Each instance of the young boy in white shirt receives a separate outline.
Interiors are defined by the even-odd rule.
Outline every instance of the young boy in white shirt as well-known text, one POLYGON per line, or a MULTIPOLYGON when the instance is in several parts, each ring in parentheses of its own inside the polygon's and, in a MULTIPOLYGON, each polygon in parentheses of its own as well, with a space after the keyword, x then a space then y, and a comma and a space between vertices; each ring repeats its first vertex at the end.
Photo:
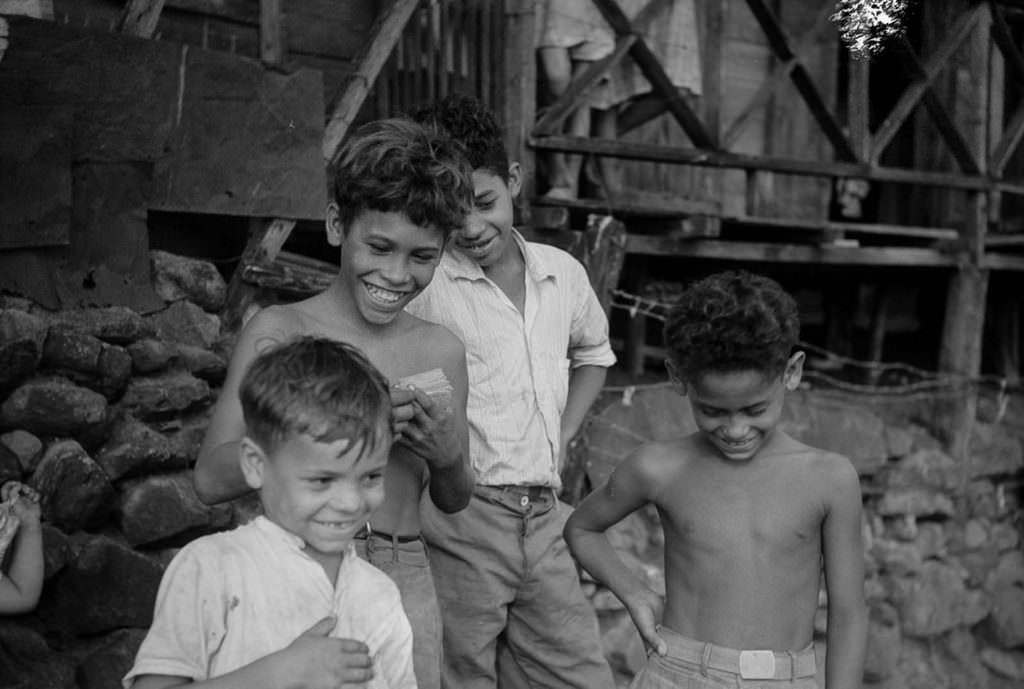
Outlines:
POLYGON ((416 689, 412 657, 412 634, 397 587, 389 577, 354 554, 353 538, 384 499, 384 473, 392 443, 391 404, 387 381, 356 348, 329 338, 303 337, 263 351, 246 370, 239 392, 247 432, 240 444, 240 462, 248 485, 259 493, 265 514, 234 530, 199 538, 182 549, 171 562, 161 583, 152 626, 123 685, 127 689, 151 689, 177 686, 258 688, 363 686, 374 689, 416 689))

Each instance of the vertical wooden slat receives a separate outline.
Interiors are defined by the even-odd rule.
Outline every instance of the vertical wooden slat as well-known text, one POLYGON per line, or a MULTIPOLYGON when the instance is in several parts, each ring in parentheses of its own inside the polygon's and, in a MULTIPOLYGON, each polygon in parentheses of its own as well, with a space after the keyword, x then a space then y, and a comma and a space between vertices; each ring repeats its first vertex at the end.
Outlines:
POLYGON ((848 86, 848 121, 850 133, 851 145, 859 159, 865 160, 870 156, 872 148, 869 127, 869 79, 870 63, 867 58, 858 58, 847 52, 849 81, 848 86))
POLYGON ((491 94, 492 86, 491 82, 492 66, 489 60, 493 38, 491 31, 492 21, 490 9, 491 5, 487 2, 478 3, 476 21, 479 28, 477 32, 478 38, 475 86, 482 99, 489 104, 493 102, 491 94))
POLYGON ((522 170, 523 188, 518 198, 519 224, 529 224, 529 200, 533 198, 535 179, 535 161, 533 153, 526 145, 528 135, 536 118, 536 67, 534 37, 537 4, 532 0, 506 0, 502 35, 504 39, 503 106, 500 119, 506 127, 506 142, 511 158, 519 161, 522 170))
POLYGON ((123 9, 119 23, 119 31, 126 34, 150 39, 154 35, 157 24, 164 5, 164 0, 128 0, 123 9))
POLYGON ((281 65, 285 59, 285 44, 283 27, 282 0, 260 0, 260 58, 263 63, 270 65, 281 65))

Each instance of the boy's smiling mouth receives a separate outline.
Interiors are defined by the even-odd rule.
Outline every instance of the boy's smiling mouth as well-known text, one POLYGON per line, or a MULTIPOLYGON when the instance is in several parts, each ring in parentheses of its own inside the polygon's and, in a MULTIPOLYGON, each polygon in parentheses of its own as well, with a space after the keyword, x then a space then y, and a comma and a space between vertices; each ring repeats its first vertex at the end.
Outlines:
POLYGON ((464 251, 473 255, 481 255, 487 253, 493 243, 497 238, 495 235, 485 240, 479 241, 461 241, 457 243, 458 247, 464 251))
POLYGON ((397 291, 377 286, 365 281, 362 282, 367 293, 373 301, 383 305, 392 305, 396 304, 412 293, 408 291, 397 291))

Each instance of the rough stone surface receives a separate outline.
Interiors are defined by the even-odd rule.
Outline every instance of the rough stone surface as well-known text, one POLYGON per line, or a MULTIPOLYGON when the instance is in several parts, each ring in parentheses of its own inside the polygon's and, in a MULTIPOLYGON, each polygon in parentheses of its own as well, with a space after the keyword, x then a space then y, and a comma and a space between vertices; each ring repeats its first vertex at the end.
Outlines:
POLYGON ((882 420, 862 405, 839 398, 813 396, 805 391, 799 390, 787 396, 785 412, 780 427, 803 442, 815 447, 822 448, 845 455, 852 461, 860 474, 872 475, 885 464, 888 454, 884 433, 885 426, 882 420))
POLYGON ((1021 439, 1007 433, 1004 426, 978 423, 974 426, 971 438, 969 467, 972 477, 1012 474, 1024 468, 1024 449, 1021 444, 1021 439))
POLYGON ((72 556, 70 540, 63 532, 50 524, 43 522, 42 531, 44 554, 44 579, 48 581, 63 569, 72 556))
POLYGON ((153 606, 162 571, 154 561, 125 544, 105 536, 92 536, 83 539, 79 544, 77 556, 51 584, 51 590, 40 610, 41 615, 51 629, 66 637, 98 634, 125 627, 148 628, 152 621, 153 606))
POLYGON ((126 307, 120 306, 104 307, 61 311, 51 314, 48 319, 51 327, 57 326, 90 334, 104 341, 116 344, 128 344, 141 338, 152 334, 152 330, 138 313, 126 307))
POLYGON ((220 319, 215 315, 206 313, 198 306, 188 301, 176 301, 166 309, 147 316, 147 322, 153 327, 160 338, 170 342, 204 348, 212 347, 220 334, 220 319))
POLYGON ((950 456, 938 450, 919 450, 894 463, 890 463, 881 475, 882 479, 889 488, 905 488, 926 487, 949 490, 955 488, 961 480, 962 470, 950 456))
POLYGON ((877 509, 878 513, 884 516, 890 516, 910 514, 920 517, 938 515, 949 517, 955 515, 955 509, 951 498, 944 494, 925 489, 905 488, 907 489, 896 489, 886 492, 878 504, 877 509))
POLYGON ((0 443, 17 456, 23 472, 28 473, 34 471, 42 455, 42 442, 36 435, 20 429, 0 435, 0 443))
POLYGON ((172 372, 155 377, 136 378, 131 381, 121 401, 123 407, 141 418, 160 417, 175 413, 183 412, 210 399, 210 389, 208 384, 186 372, 172 372))
POLYGON ((37 630, 24 623, 1 621, 0 629, 0 685, 6 689, 76 689, 74 660, 55 649, 49 647, 43 635, 37 630))
POLYGON ((898 458, 903 457, 909 454, 913 451, 914 441, 914 437, 912 433, 904 427, 891 425, 886 424, 884 431, 884 436, 888 457, 893 458, 898 458))
POLYGON ((214 521, 214 511, 199 501, 194 491, 191 474, 184 472, 170 475, 154 475, 125 486, 120 510, 122 530, 129 542, 134 545, 144 544, 162 540, 197 527, 209 526, 214 521))
POLYGON ((68 436, 80 439, 93 437, 102 433, 107 422, 107 400, 103 395, 88 389, 78 386, 63 378, 32 380, 15 389, 0 407, 0 424, 9 428, 19 428, 41 436, 68 436))
POLYGON ((227 286, 223 278, 212 263, 155 250, 150 252, 153 286, 158 295, 166 301, 171 302, 186 299, 196 303, 204 309, 213 312, 219 311, 224 305, 226 296, 227 286))
POLYGON ((122 629, 114 632, 105 638, 105 643, 82 660, 77 669, 77 679, 80 689, 113 689, 120 686, 121 680, 133 665, 135 656, 146 634, 146 629, 122 629))
POLYGON ((177 355, 176 345, 155 339, 149 338, 131 344, 126 348, 131 359, 132 367, 135 372, 144 374, 158 372, 164 370, 177 355))
POLYGON ((41 359, 48 326, 42 319, 20 310, 2 309, 0 313, 0 391, 7 390, 28 377, 35 371, 41 359))
POLYGON ((143 474, 185 468, 186 464, 175 454, 171 441, 163 435, 131 416, 126 416, 119 419, 115 425, 108 441, 96 454, 96 460, 112 480, 143 474))
POLYGON ((125 388, 131 373, 131 358, 123 348, 108 344, 89 334, 60 327, 53 327, 50 331, 45 344, 42 365, 77 382, 100 392, 109 398, 117 397, 125 388))
POLYGON ((1024 682, 1024 652, 1010 652, 993 648, 985 648, 980 651, 980 658, 983 664, 997 674, 1019 682, 1024 682))
POLYGON ((20 462, 18 456, 5 445, 0 442, 0 486, 11 480, 20 480, 22 476, 22 467, 20 462))
POLYGON ((99 524, 108 513, 113 494, 113 489, 105 473, 76 441, 67 440, 55 443, 48 448, 30 483, 40 492, 43 518, 67 533, 99 524))
POLYGON ((903 632, 907 635, 918 637, 933 637, 962 625, 972 625, 986 617, 992 604, 984 592, 966 589, 963 575, 951 566, 933 560, 925 562, 917 576, 899 581, 897 596, 903 632))
POLYGON ((178 357, 185 369, 197 377, 208 381, 214 384, 220 384, 224 380, 227 370, 227 360, 218 354, 207 349, 185 345, 178 345, 178 357))
POLYGON ((1000 646, 1005 649, 1024 648, 1024 589, 1016 586, 1002 586, 994 591, 991 618, 991 625, 994 636, 1000 646))
POLYGON ((897 611, 891 605, 882 604, 871 607, 869 617, 868 645, 865 658, 864 679, 869 682, 878 682, 893 675, 898 663, 902 639, 897 611))

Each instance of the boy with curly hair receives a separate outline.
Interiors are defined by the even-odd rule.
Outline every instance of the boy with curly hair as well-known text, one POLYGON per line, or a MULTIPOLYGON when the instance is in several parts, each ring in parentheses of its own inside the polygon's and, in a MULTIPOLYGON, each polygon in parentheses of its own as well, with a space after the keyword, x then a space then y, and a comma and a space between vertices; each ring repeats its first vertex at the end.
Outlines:
POLYGON ((476 689, 519 686, 590 689, 612 689, 614 683, 601 647, 596 615, 581 590, 578 573, 561 535, 568 509, 558 501, 561 468, 568 444, 603 385, 607 369, 615 360, 609 344, 607 320, 581 263, 555 247, 525 241, 513 226, 513 201, 521 187, 519 164, 509 160, 501 130, 492 113, 476 99, 452 95, 415 118, 439 128, 465 146, 472 170, 475 204, 465 226, 456 232, 431 285, 408 308, 418 316, 443 324, 465 342, 470 383, 467 413, 470 431, 470 456, 477 483, 469 507, 457 514, 443 514, 424 501, 423 519, 444 616, 444 686, 453 689, 476 689))
POLYGON ((160 584, 153 623, 124 682, 126 689, 156 689, 179 686, 251 689, 365 687, 369 689, 415 689, 411 632, 396 585, 383 573, 354 554, 353 537, 385 498, 384 473, 392 443, 391 404, 387 381, 357 349, 334 339, 302 337, 263 351, 246 369, 238 393, 247 430, 239 446, 239 467, 249 488, 258 491, 264 514, 240 527, 194 540, 175 555, 160 584))
POLYGON ((827 689, 859 689, 866 643, 860 486, 857 473, 847 457, 806 446, 778 428, 786 391, 798 387, 805 353, 795 350, 800 326, 795 301, 773 280, 743 272, 715 274, 690 286, 670 310, 664 330, 669 376, 680 394, 688 397, 698 431, 679 440, 647 443, 618 465, 604 485, 584 499, 566 524, 565 537, 578 562, 622 600, 651 652, 632 689, 666 689, 670 687, 815 687, 815 657, 812 642, 822 563, 828 596, 826 683, 827 689), (604 531, 647 503, 656 505, 665 534, 665 597, 653 591, 617 557, 604 531))
POLYGON ((386 476, 386 498, 356 537, 357 552, 391 576, 398 586, 413 629, 416 673, 420 689, 437 689, 440 682, 440 611, 420 527, 420 500, 425 495, 443 513, 458 511, 468 503, 472 487, 465 416, 467 385, 465 352, 461 342, 443 327, 406 313, 404 307, 431 282, 450 233, 463 225, 472 203, 472 182, 467 161, 459 145, 408 119, 397 118, 369 123, 355 131, 345 144, 334 174, 332 203, 327 207, 326 230, 328 243, 341 249, 338 275, 326 290, 301 302, 265 308, 250 319, 240 334, 195 467, 196 491, 205 502, 221 502, 250 491, 238 462, 239 444, 246 431, 238 389, 245 368, 265 347, 304 335, 325 337, 356 345, 392 383, 393 425, 398 438, 392 448, 386 476), (410 377, 448 380, 453 393, 439 398, 400 382, 410 377))

